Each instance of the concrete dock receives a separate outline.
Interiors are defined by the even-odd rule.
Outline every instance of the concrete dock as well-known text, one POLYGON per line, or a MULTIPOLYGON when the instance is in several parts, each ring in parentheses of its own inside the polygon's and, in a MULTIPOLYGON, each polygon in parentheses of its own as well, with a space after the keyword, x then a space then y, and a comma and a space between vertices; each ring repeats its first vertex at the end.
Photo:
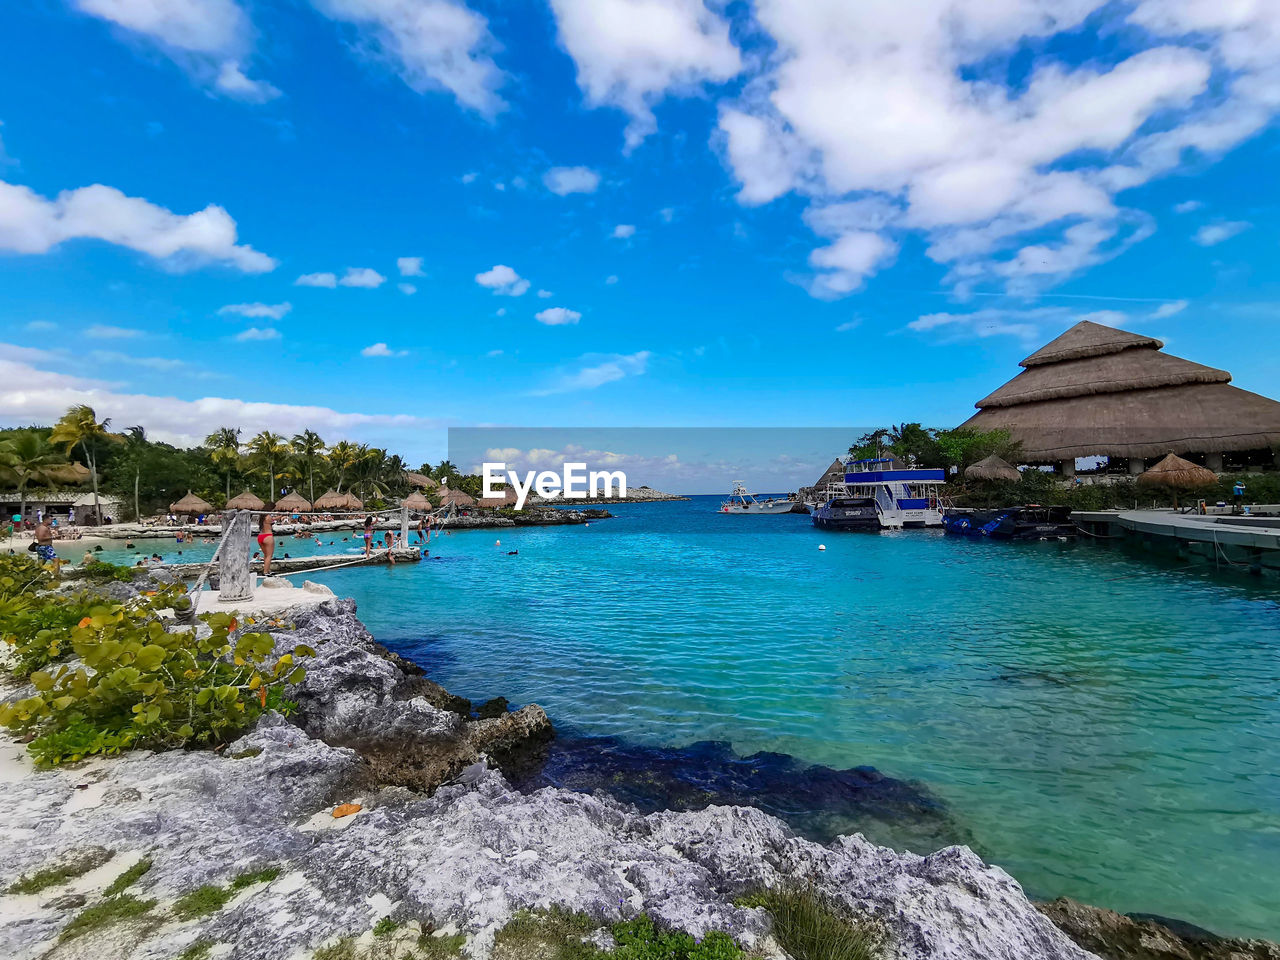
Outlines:
POLYGON ((1234 569, 1254 575, 1280 576, 1280 516, 1264 516, 1218 513, 1206 515, 1183 513, 1170 509, 1072 512, 1072 518, 1086 533, 1100 538, 1129 541, 1146 549, 1170 551, 1177 558, 1203 560, 1221 569, 1234 569))

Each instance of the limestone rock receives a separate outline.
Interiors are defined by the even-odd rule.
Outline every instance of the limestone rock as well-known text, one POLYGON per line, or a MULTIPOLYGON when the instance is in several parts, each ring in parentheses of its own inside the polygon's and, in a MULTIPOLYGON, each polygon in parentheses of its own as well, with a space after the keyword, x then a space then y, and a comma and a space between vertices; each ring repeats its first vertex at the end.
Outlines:
POLYGON ((1211 932, 1173 921, 1161 922, 1155 918, 1122 915, 1113 911, 1083 904, 1067 898, 1062 898, 1039 905, 1039 909, 1079 945, 1108 960, 1280 960, 1280 945, 1267 941, 1220 938, 1211 932))

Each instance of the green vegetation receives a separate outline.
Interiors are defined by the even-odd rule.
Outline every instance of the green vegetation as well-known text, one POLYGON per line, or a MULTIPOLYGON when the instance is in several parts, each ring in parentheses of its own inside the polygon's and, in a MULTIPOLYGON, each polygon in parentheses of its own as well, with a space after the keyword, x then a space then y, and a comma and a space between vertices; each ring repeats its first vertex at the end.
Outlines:
POLYGON ((1011 441, 1009 433, 1003 430, 979 431, 960 428, 952 429, 925 428, 919 423, 903 423, 887 428, 879 428, 856 439, 849 449, 849 454, 858 459, 871 459, 891 456, 921 468, 963 468, 993 454, 1016 464, 1021 456, 1020 446, 1011 441))
POLYGON ((150 870, 152 866, 152 860, 144 858, 121 873, 104 891, 104 896, 111 897, 121 893, 132 885, 150 870))
POLYGON ((239 624, 227 613, 202 616, 211 633, 200 638, 192 631, 167 632, 156 613, 187 601, 180 585, 125 603, 103 602, 59 594, 31 592, 34 576, 25 557, 0 557, 0 640, 13 646, 19 671, 41 662, 28 676, 36 694, 0 705, 0 725, 32 738, 28 748, 39 765, 51 765, 138 747, 160 749, 225 742, 249 725, 264 710, 284 703, 283 690, 306 676, 298 661, 315 653, 303 644, 276 658, 270 634, 237 630, 239 624), (56 661, 72 653, 84 664, 75 670, 56 661))
POLYGON ((187 947, 175 960, 205 960, 208 956, 215 942, 208 938, 200 938, 187 947))
POLYGON ((142 900, 126 894, 110 898, 85 909, 72 920, 60 935, 60 940, 70 940, 98 930, 123 920, 144 915, 156 905, 156 900, 142 900))
POLYGON ((662 929, 646 914, 612 925, 610 931, 617 944, 616 950, 605 953, 582 938, 600 925, 586 914, 553 910, 545 912, 520 911, 496 936, 494 960, 520 960, 534 956, 548 960, 744 960, 744 953, 731 937, 721 931, 714 931, 699 939, 683 931, 662 929))
POLYGON ((355 938, 348 936, 340 939, 331 945, 317 949, 313 954, 313 960, 356 960, 355 938))
POLYGON ((462 950, 466 942, 466 937, 461 934, 438 936, 423 934, 417 940, 418 956, 412 960, 449 960, 462 956, 462 950))
POLYGON ((252 871, 242 872, 233 879, 230 885, 231 891, 238 891, 253 885, 263 883, 269 883, 277 879, 280 874, 280 868, 272 866, 252 871))
POLYGON ((64 884, 106 863, 111 858, 111 852, 102 848, 91 848, 70 855, 59 862, 21 878, 10 885, 7 892, 11 894, 34 894, 51 887, 64 884))
POLYGON ((736 900, 739 906, 764 908, 771 914, 775 939, 794 960, 874 960, 882 956, 883 934, 873 925, 850 918, 811 888, 793 888, 778 890, 767 890, 736 900))
POLYGON ((92 582, 106 582, 110 581, 131 582, 135 576, 136 570, 132 567, 95 560, 82 568, 85 578, 92 582))
POLYGON ((384 916, 375 924, 372 931, 375 937, 384 937, 389 935, 399 928, 399 923, 389 916, 384 916))
POLYGON ((173 904, 172 912, 178 919, 187 920, 213 913, 221 909, 234 895, 231 890, 217 885, 206 884, 183 895, 173 904))

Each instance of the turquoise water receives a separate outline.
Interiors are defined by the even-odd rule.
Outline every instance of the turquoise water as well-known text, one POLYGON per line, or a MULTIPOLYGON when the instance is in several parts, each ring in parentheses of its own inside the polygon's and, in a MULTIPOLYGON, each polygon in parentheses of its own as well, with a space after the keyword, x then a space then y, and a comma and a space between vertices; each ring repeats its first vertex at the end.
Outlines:
MULTIPOLYGON (((614 519, 580 527, 464 532, 432 540, 432 561, 390 569, 339 570, 311 577, 358 599, 361 616, 380 640, 421 662, 435 679, 462 695, 541 703, 561 730, 674 747, 705 739, 727 739, 740 754, 769 749, 841 768, 864 764, 921 784, 942 800, 985 857, 1007 869, 1037 896, 1067 895, 1117 909, 1176 916, 1227 934, 1280 937, 1280 592, 1272 585, 1203 573, 1087 544, 1012 544, 956 539, 925 530, 881 535, 818 533, 804 516, 725 517, 710 496, 685 503, 622 505, 614 519)), ((295 556, 358 548, 328 535, 322 548, 286 539, 280 546, 295 556)), ((882 825, 850 823, 885 842, 900 840, 882 825)), ((172 559, 177 545, 138 541, 172 559)), ((207 556, 212 547, 195 545, 182 559, 207 556)))

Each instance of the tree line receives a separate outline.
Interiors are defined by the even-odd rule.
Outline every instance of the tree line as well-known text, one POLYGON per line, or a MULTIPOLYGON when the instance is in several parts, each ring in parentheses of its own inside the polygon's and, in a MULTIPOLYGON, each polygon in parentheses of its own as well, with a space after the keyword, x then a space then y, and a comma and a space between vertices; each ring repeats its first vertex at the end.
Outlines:
POLYGON ((1007 430, 980 431, 964 428, 949 429, 925 427, 919 422, 910 422, 876 429, 857 438, 849 448, 849 454, 856 459, 880 459, 890 457, 918 468, 964 468, 994 454, 1016 466, 1022 455, 1021 444, 1012 440, 1007 430))
POLYGON ((351 491, 373 508, 410 493, 409 472, 418 472, 475 496, 480 492, 480 477, 463 474, 448 460, 413 468, 386 449, 346 440, 329 443, 310 428, 290 437, 267 430, 246 437, 241 427, 223 426, 212 431, 198 447, 184 448, 152 439, 141 424, 113 430, 110 418, 100 420, 91 406, 74 405, 54 424, 0 430, 0 483, 17 488, 22 515, 33 491, 88 485, 96 495, 110 494, 124 501, 128 520, 161 512, 190 489, 217 508, 245 488, 270 504, 292 490, 312 502, 326 490, 351 491))

